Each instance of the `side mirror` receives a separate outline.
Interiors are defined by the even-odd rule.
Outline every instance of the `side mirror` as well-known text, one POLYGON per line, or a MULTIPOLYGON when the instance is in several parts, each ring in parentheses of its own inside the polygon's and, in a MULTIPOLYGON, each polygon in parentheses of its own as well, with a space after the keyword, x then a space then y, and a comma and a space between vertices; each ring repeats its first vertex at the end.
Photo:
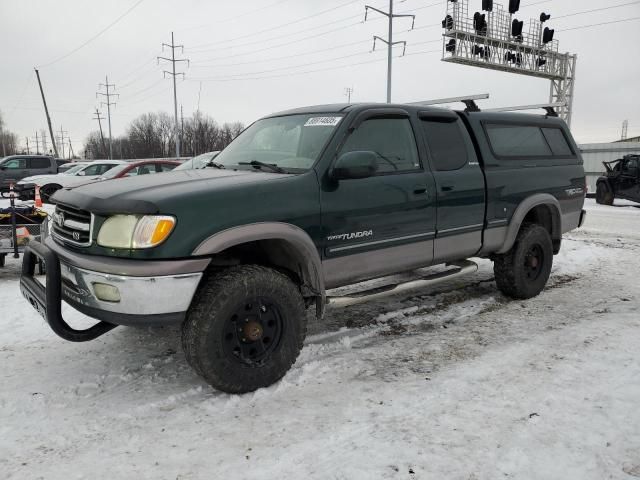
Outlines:
POLYGON ((342 154, 335 163, 331 173, 331 177, 336 180, 345 179, 354 179, 367 178, 376 174, 377 170, 377 154, 371 151, 353 151, 342 154))
POLYGON ((86 174, 84 170, 82 172, 81 170, 78 174, 78 176, 85 176, 86 174))

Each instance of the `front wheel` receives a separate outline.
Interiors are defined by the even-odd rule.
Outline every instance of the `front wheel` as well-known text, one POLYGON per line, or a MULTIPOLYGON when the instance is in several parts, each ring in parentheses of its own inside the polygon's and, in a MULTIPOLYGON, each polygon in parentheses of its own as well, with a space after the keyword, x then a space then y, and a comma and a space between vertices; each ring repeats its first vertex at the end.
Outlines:
POLYGON ((520 230, 513 246, 507 253, 497 256, 494 260, 494 273, 497 285, 501 292, 510 297, 517 299, 527 299, 538 295, 543 289, 549 277, 553 261, 553 248, 551 239, 547 230, 538 224, 524 224, 520 230))
POLYGON ((298 287, 284 274, 271 269, 255 265, 242 265, 224 270, 205 278, 194 298, 182 328, 182 344, 188 362, 209 384, 218 389, 230 393, 244 393, 268 386, 280 380, 291 367, 299 355, 306 333, 306 317, 303 299, 298 287))

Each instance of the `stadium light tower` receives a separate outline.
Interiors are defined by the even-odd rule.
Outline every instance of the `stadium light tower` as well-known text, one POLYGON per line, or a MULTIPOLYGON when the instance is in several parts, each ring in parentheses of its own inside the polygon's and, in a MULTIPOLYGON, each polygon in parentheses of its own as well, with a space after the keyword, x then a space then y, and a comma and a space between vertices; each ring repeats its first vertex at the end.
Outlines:
POLYGON ((475 12, 472 17, 469 13, 469 0, 448 0, 446 15, 442 23, 443 33, 443 61, 543 78, 550 80, 549 104, 561 105, 557 108, 558 115, 570 125, 574 92, 575 74, 577 55, 558 52, 558 41, 554 39, 554 30, 543 26, 552 16, 542 11, 538 19, 529 19, 528 30, 524 30, 524 22, 514 17, 520 7, 520 0, 509 0, 507 9, 491 0, 482 0, 482 12, 475 12))

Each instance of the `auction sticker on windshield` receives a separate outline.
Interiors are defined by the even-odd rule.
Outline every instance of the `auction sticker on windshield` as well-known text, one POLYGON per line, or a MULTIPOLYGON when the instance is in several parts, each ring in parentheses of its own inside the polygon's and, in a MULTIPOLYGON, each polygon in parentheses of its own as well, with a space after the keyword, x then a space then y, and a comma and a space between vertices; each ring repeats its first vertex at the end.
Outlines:
POLYGON ((343 118, 339 116, 334 116, 330 117, 312 117, 308 119, 304 126, 336 126, 340 121, 343 118))

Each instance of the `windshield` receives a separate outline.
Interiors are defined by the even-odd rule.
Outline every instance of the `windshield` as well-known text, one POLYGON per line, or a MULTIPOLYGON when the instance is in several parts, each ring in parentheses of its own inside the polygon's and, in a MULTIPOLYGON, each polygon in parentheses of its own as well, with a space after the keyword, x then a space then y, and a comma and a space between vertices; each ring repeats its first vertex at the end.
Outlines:
POLYGON ((122 164, 114 167, 110 169, 98 178, 101 180, 105 180, 110 179, 115 177, 129 167, 129 165, 127 164, 122 164))
POLYGON ((269 118, 257 121, 242 133, 216 157, 216 162, 227 167, 253 161, 268 163, 289 170, 307 170, 312 166, 337 126, 343 117, 335 114, 303 114, 269 118))
POLYGON ((209 152, 199 155, 188 160, 183 163, 175 168, 174 171, 181 170, 200 169, 205 167, 208 162, 212 159, 216 157, 219 152, 215 151, 216 152, 209 152))
POLYGON ((65 170, 62 174, 67 175, 74 175, 85 167, 88 164, 80 164, 69 168, 65 170))

